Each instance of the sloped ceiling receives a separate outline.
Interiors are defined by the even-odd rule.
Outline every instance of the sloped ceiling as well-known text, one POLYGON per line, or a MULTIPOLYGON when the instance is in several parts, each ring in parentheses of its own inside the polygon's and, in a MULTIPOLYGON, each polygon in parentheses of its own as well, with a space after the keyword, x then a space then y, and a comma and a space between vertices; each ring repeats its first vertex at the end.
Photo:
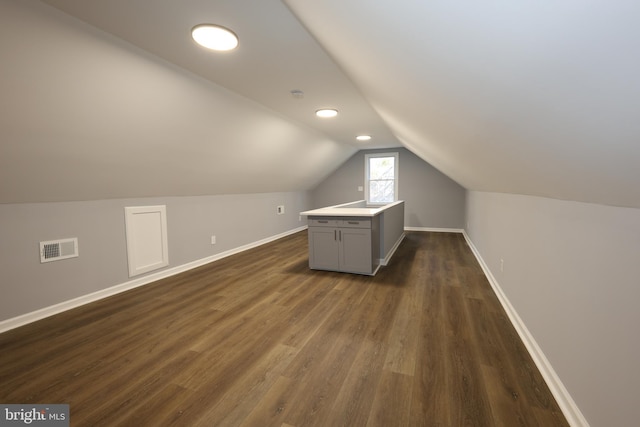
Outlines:
POLYGON ((512 2, 502 1, 463 2, 439 1, 430 2, 377 0, 325 1, 286 0, 296 14, 344 70, 404 145, 469 189, 526 194, 615 205, 640 207, 640 27, 636 19, 640 14, 640 1, 551 1, 512 2))
POLYGON ((387 127, 328 56, 282 3, 275 1, 117 1, 55 1, 65 12, 37 0, 0 0, 0 55, 2 62, 0 85, 0 203, 43 202, 159 196, 177 196, 295 191, 311 189, 358 150, 359 144, 354 138, 359 132, 376 135, 374 146, 400 146, 387 127), (211 20, 226 22, 241 34, 241 49, 219 56, 196 45, 189 37, 192 26, 211 20), (314 116, 315 109, 335 106, 341 110, 340 120, 320 120, 314 116), (293 89, 304 89, 304 99, 294 99, 289 92, 293 89), (267 15, 271 21, 257 28, 267 15))
POLYGON ((15 2, 1 0, 0 47, 3 59, 2 92, 0 126, 0 202, 64 200, 155 195, 204 194, 310 189, 359 148, 403 145, 468 189, 525 194, 640 208, 640 79, 640 27, 635 22, 640 13, 640 3, 634 1, 422 2, 403 0, 180 0, 44 0, 73 18, 34 0, 15 2), (191 26, 209 21, 230 27, 241 37, 238 51, 216 56, 195 46, 187 36, 191 26), (316 108, 332 106, 340 109, 339 121, 319 121, 312 115, 316 108), (361 132, 375 135, 371 145, 356 143, 352 138, 361 132), (294 100, 288 93, 295 88, 306 92, 303 100, 294 100))

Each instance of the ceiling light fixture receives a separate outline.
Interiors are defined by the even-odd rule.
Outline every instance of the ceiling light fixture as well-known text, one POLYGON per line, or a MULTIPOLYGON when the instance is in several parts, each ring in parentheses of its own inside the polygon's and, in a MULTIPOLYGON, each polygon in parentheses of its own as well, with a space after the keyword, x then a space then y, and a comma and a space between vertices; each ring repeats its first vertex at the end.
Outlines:
POLYGON ((359 135, 355 138, 359 141, 367 141, 371 140, 372 137, 369 135, 359 135))
POLYGON ((334 117, 338 115, 338 111, 335 109, 321 109, 316 111, 316 115, 319 117, 324 118, 330 118, 334 117))
POLYGON ((238 45, 238 38, 234 32, 224 27, 212 24, 202 24, 194 27, 191 32, 193 40, 200 45, 211 50, 222 51, 227 51, 235 49, 238 45))

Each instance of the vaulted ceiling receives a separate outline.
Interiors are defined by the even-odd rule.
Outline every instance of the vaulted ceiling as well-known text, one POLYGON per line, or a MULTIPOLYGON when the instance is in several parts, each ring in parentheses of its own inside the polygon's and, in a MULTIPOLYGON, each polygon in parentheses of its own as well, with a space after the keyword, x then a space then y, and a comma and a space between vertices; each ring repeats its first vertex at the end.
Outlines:
POLYGON ((474 2, 387 0, 93 0, 0 0, 0 54, 2 58, 0 113, 0 203, 103 198, 306 190, 312 188, 358 149, 404 146, 468 189, 523 194, 640 208, 640 57, 637 53, 640 46, 640 2, 624 0, 596 1, 474 2), (223 25, 236 31, 241 42, 237 50, 217 55, 194 44, 189 35, 191 27, 206 22, 223 25), (325 107, 337 108, 341 114, 333 120, 318 120, 313 111, 325 107), (369 143, 356 142, 356 134, 372 134, 369 143), (303 99, 291 97, 292 89, 304 91, 303 99))

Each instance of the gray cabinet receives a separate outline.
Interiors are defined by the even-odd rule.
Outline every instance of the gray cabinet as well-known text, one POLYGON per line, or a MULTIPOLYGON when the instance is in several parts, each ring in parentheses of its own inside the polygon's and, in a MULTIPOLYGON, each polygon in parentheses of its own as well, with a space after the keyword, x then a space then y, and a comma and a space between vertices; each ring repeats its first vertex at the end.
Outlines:
POLYGON ((309 221, 309 268, 364 274, 373 274, 375 267, 374 249, 372 243, 372 223, 371 218, 341 218, 331 217, 325 218, 311 217, 309 221))

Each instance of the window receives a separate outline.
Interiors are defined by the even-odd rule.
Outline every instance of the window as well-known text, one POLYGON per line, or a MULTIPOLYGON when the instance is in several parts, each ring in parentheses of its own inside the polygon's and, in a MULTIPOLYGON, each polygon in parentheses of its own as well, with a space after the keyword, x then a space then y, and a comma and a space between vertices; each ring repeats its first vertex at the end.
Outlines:
POLYGON ((397 201, 398 185, 398 153, 373 153, 365 155, 365 196, 368 204, 384 204, 397 201))

